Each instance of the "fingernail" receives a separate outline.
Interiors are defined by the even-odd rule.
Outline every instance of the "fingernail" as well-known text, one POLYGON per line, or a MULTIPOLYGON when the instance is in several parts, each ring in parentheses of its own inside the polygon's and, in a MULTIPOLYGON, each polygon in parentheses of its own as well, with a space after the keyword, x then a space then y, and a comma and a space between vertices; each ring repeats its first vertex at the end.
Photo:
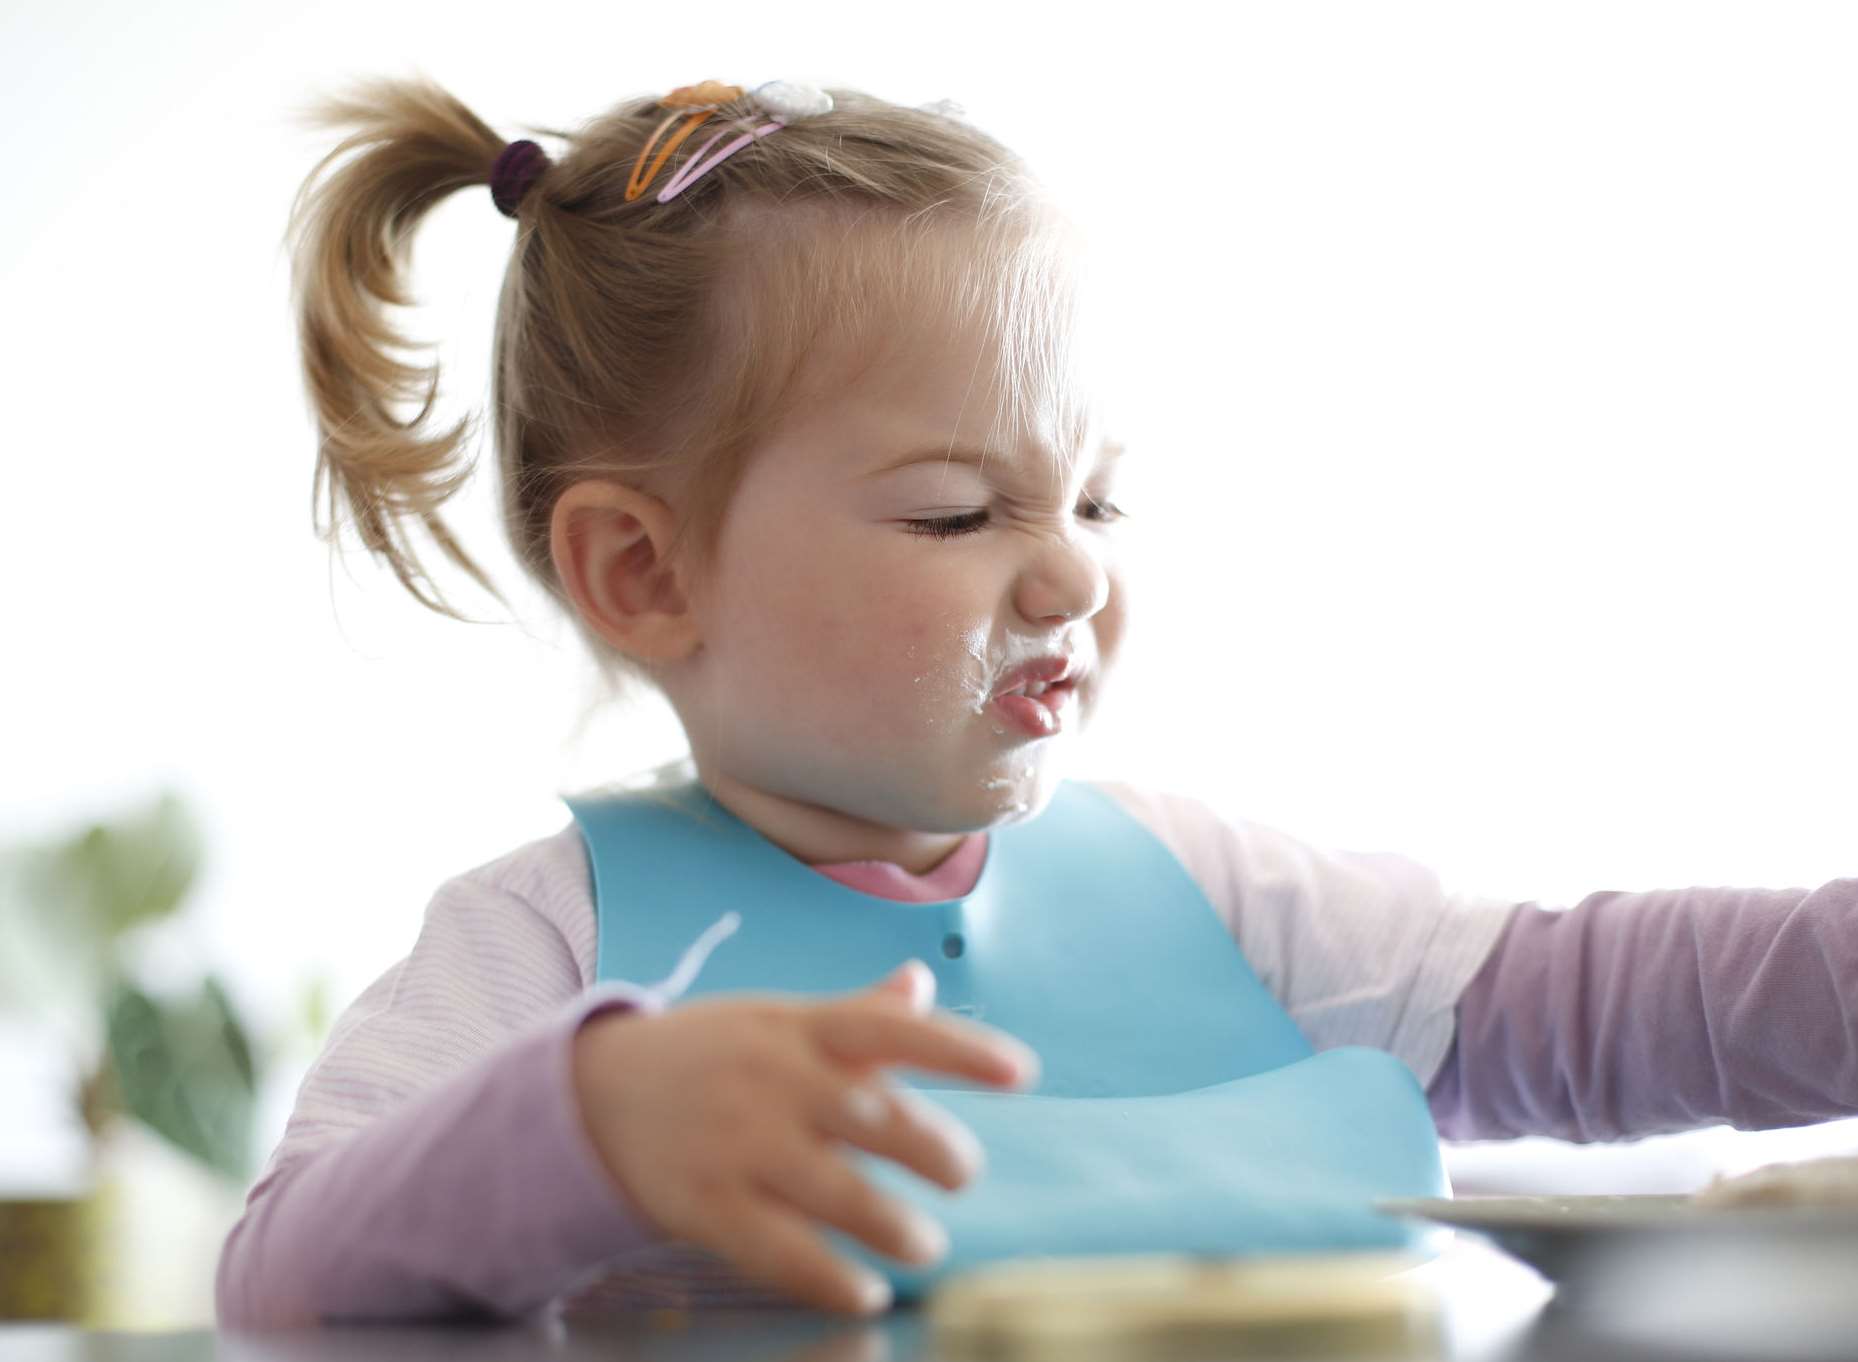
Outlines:
POLYGON ((857 1284, 860 1308, 867 1312, 875 1312, 888 1308, 892 1300, 892 1291, 888 1281, 883 1278, 867 1274, 860 1277, 857 1284))
POLYGON ((961 1160, 966 1177, 971 1180, 985 1168, 985 1151, 977 1137, 964 1125, 954 1125, 950 1131, 951 1141, 957 1146, 957 1156, 961 1160))
POLYGON ((1009 1042, 1006 1047, 1007 1056, 1017 1069, 1020 1083, 1031 1083, 1039 1077, 1041 1067, 1040 1061, 1035 1051, 1021 1043, 1009 1042))
POLYGON ((984 1164, 985 1154, 978 1138, 966 1124, 910 1087, 898 1087, 892 1093, 893 1099, 906 1110, 913 1121, 934 1131, 949 1145, 971 1175, 979 1171, 984 1164))
POLYGON ((911 959, 905 966, 912 983, 910 999, 913 1012, 923 1013, 928 1011, 936 992, 936 980, 933 972, 919 960, 911 959))
POLYGON ((940 1260, 947 1250, 949 1243, 946 1230, 938 1223, 926 1217, 918 1215, 911 1217, 906 1226, 907 1243, 907 1255, 911 1260, 923 1264, 930 1264, 940 1260))
POLYGON ((854 1120, 867 1127, 876 1127, 884 1124, 888 1114, 887 1104, 881 1096, 867 1087, 856 1087, 847 1094, 846 1105, 854 1120))

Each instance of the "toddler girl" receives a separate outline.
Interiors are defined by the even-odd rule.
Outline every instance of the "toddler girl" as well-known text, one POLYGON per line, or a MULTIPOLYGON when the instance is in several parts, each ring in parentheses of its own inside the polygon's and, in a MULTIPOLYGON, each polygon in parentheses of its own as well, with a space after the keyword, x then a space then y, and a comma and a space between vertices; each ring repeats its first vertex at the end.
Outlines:
POLYGON ((575 796, 565 827, 442 884, 412 950, 342 1014, 222 1255, 217 1303, 230 1327, 525 1312, 585 1299, 625 1305, 795 1302, 869 1312, 958 1264, 1047 1251, 1284 1251, 1396 1241, 1406 1232, 1370 1210, 1373 1196, 1442 1191, 1436 1137, 1612 1139, 1723 1121, 1750 1128, 1858 1112, 1858 1058, 1841 1000, 1858 974, 1858 880, 1788 891, 1596 893, 1566 913, 1454 894, 1403 857, 1322 851, 1184 796, 1061 776, 1069 740, 1102 702, 1125 635, 1114 432, 1103 425, 1085 344, 1076 238, 1018 160, 947 107, 903 108, 848 90, 707 83, 625 103, 564 140, 562 158, 500 136, 428 82, 373 82, 321 111, 351 133, 310 176, 293 214, 305 367, 321 430, 318 487, 422 603, 453 614, 408 537, 418 521, 452 562, 495 591, 437 514, 462 479, 462 429, 421 433, 436 378, 389 356, 410 230, 444 195, 480 183, 518 227, 498 309, 492 406, 507 531, 522 563, 562 604, 615 689, 656 687, 682 720, 691 756, 650 783, 575 796))

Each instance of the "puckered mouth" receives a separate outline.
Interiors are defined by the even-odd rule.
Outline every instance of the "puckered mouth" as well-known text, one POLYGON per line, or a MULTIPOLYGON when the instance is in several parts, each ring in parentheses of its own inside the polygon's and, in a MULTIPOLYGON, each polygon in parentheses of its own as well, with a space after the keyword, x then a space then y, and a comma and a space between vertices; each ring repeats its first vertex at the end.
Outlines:
POLYGON ((993 694, 994 700, 1013 693, 1035 697, 1050 688, 1074 685, 1081 672, 1071 657, 1053 655, 1030 660, 1011 668, 1000 680, 993 694))

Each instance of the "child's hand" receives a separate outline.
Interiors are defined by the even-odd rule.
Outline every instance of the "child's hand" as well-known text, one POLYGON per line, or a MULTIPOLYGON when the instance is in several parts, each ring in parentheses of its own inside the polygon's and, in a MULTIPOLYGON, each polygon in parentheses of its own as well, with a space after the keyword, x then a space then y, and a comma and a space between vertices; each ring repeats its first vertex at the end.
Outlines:
POLYGON ((894 1258, 926 1265, 942 1257, 947 1237, 937 1224, 874 1188, 836 1147, 841 1141, 889 1158, 954 1191, 981 1167, 979 1142, 960 1122, 880 1077, 880 1069, 899 1064, 1004 1086, 1033 1082, 1038 1060, 1027 1047, 994 1028, 928 1013, 935 987, 931 971, 913 959, 875 985, 841 999, 815 1003, 767 995, 698 1000, 657 1015, 614 1013, 597 1017, 578 1032, 573 1051, 574 1082, 581 1112, 606 1169, 630 1201, 667 1236, 700 1245, 728 1259, 746 1276, 767 1282, 815 1308, 852 1313, 881 1311, 890 1301, 886 1282, 832 1252, 810 1222, 821 1221, 894 1258))

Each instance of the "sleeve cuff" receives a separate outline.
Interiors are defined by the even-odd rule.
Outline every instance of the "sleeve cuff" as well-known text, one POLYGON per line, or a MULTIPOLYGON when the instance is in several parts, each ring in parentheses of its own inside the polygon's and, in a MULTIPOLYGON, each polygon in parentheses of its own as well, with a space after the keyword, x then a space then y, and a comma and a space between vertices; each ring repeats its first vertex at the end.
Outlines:
POLYGON ((546 1170, 533 1190, 542 1222, 556 1225, 567 1262, 583 1263, 632 1251, 661 1238, 608 1174, 586 1126, 575 1094, 572 1058, 575 1038, 586 1023, 614 1011, 635 1011, 648 1016, 662 1011, 665 1004, 654 989, 625 982, 598 985, 577 998, 535 1041, 539 1051, 530 1069, 537 1087, 533 1109, 541 1118, 532 1133, 539 1168, 546 1170))

